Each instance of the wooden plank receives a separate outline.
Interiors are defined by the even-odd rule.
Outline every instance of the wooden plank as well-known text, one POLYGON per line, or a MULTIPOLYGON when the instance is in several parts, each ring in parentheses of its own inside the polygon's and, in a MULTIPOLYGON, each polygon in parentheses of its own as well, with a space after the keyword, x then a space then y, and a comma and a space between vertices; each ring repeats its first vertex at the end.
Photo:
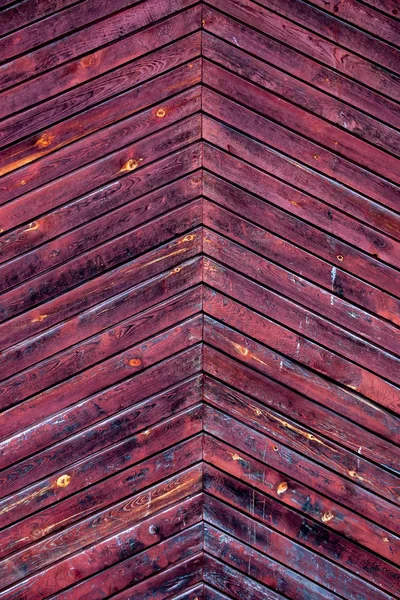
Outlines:
MULTIPOLYGON (((24 0, 18 3, 14 6, 10 7, 3 12, 1 24, 0 34, 3 35, 15 29, 21 28, 26 25, 31 21, 43 18, 55 12, 63 9, 77 1, 75 0, 45 0, 24 0)), ((15 0, 1 0, 0 7, 4 7, 11 4, 15 4, 15 0)))
MULTIPOLYGON (((5 529, 5 544, 2 552, 4 556, 37 542, 49 534, 55 534, 63 527, 72 526, 83 518, 91 516, 134 491, 146 486, 146 480, 156 482, 162 478, 160 468, 166 469, 166 474, 174 467, 170 466, 172 456, 176 457, 177 463, 183 468, 187 467, 201 459, 201 448, 199 436, 189 441, 178 442, 174 449, 160 452, 164 445, 156 444, 154 440, 150 440, 149 450, 158 451, 157 460, 140 460, 146 453, 146 449, 139 446, 140 452, 129 460, 120 457, 118 467, 120 469, 136 463, 134 467, 110 475, 110 468, 107 473, 105 469, 100 473, 100 457, 97 458, 97 471, 92 478, 92 482, 97 484, 92 488, 96 496, 85 491, 71 497, 62 498, 65 493, 58 498, 56 489, 53 499, 53 503, 58 500, 62 500, 61 504, 52 506, 41 512, 41 518, 39 523, 35 514, 5 529), (16 539, 13 535, 25 534, 29 536, 16 539), (61 514, 63 518, 61 527, 59 520, 61 514), (110 493, 110 485, 114 487, 110 493)), ((173 424, 177 426, 182 438, 186 435, 190 436, 196 429, 193 409, 185 412, 188 417, 192 416, 194 424, 190 430, 190 422, 187 418, 185 424, 183 417, 172 419, 173 424)), ((2 561, 2 568, 4 576, 14 577, 14 571, 11 558, 2 561)), ((130 449, 134 449, 134 443, 147 438, 142 433, 130 440, 130 449)), ((102 458, 119 458, 115 447, 113 453, 109 450, 102 458)), ((84 464, 79 464, 75 471, 78 477, 84 473, 84 464)), ((171 424, 171 420, 162 427, 156 426, 156 434, 166 430, 167 426, 171 424)), ((96 461, 91 459, 88 466, 96 468, 96 461)), ((42 501, 33 508, 43 507, 47 503, 42 501)), ((126 443, 120 450, 130 451, 126 443)), ((79 489, 79 480, 74 485, 75 489, 79 489)), ((21 514, 14 517, 17 521, 21 514)), ((75 470, 71 466, 70 473, 75 470)), ((68 494, 73 494, 73 488, 68 494)), ((197 423, 197 432, 199 427, 197 423)))
MULTIPOLYGON (((343 296, 331 281, 331 290, 321 290, 319 286, 310 284, 303 275, 303 268, 300 275, 293 276, 292 271, 294 266, 305 260, 304 253, 300 254, 295 246, 284 243, 278 238, 218 207, 204 203, 204 223, 223 235, 217 235, 206 230, 206 252, 218 261, 233 267, 237 266, 236 259, 245 254, 253 258, 252 264, 259 266, 264 263, 265 267, 257 272, 254 267, 246 268, 244 272, 284 297, 302 305, 310 309, 309 321, 313 320, 310 314, 316 311, 333 320, 340 326, 354 332, 370 343, 376 344, 396 355, 400 354, 400 339, 397 327, 388 324, 355 307, 349 302, 344 301, 343 296), (249 247, 291 269, 285 269, 277 265, 267 263, 254 254, 249 247), (247 248, 245 250, 231 241, 232 238, 247 248)), ((224 274, 230 273, 229 269, 221 269, 224 274)), ((210 268, 210 273, 218 273, 214 264, 215 270, 210 268)), ((290 325, 295 329, 295 318, 290 325)), ((260 311, 268 314, 268 308, 260 311)), ((308 275, 306 269, 304 275, 308 275)))
MULTIPOLYGON (((103 560, 102 564, 107 566, 114 561, 133 554, 132 544, 139 545, 140 538, 132 537, 132 531, 128 530, 115 538, 93 546, 90 550, 69 558, 65 566, 61 563, 55 567, 47 569, 19 585, 15 586, 2 595, 9 600, 20 598, 23 592, 22 598, 32 597, 36 600, 40 600, 43 595, 75 582, 89 573, 94 568, 96 561, 103 560), (58 568, 68 567, 64 581, 60 578, 58 568)), ((190 529, 178 534, 154 547, 120 563, 113 569, 113 573, 106 573, 109 579, 119 580, 118 584, 101 582, 106 591, 108 583, 110 590, 114 592, 125 584, 139 580, 158 571, 163 567, 170 566, 176 559, 175 551, 181 554, 186 558, 201 550, 201 526, 195 526, 190 529)), ((161 535, 157 535, 156 539, 162 539, 161 535)), ((150 525, 151 529, 158 526, 150 525)), ((145 542, 140 545, 145 548, 145 542)))
MULTIPOLYGON (((269 150, 263 145, 227 126, 205 118, 205 135, 207 140, 225 150, 229 147, 231 153, 240 159, 252 164, 278 178, 298 188, 300 201, 304 196, 320 198, 330 206, 346 211, 349 215, 354 214, 365 221, 365 209, 362 205, 370 205, 373 213, 378 214, 382 212, 382 208, 366 201, 353 191, 323 177, 317 175, 315 171, 305 166, 269 150), (263 153, 259 152, 263 147, 263 153)), ((361 224, 358 229, 369 242, 379 244, 378 239, 373 237, 373 231, 368 232, 368 226, 361 224)), ((393 222, 391 226, 398 235, 398 219, 397 214, 384 212, 393 222)), ((357 240, 357 245, 373 254, 377 254, 366 241, 362 241, 360 236, 357 240)), ((395 209, 397 203, 395 194, 391 203, 395 209)), ((346 228, 346 220, 343 216, 339 221, 344 222, 343 227, 346 228)), ((353 226, 357 234, 357 222, 353 226)), ((385 243, 381 243, 379 247, 385 247, 385 243)), ((339 216, 334 215, 338 221, 339 216)), ((390 248, 390 240, 388 244, 390 248)))
MULTIPOLYGON (((125 174, 149 163, 154 157, 148 155, 156 148, 160 148, 155 158, 161 158, 167 154, 164 147, 166 140, 174 140, 173 149, 178 149, 198 140, 200 136, 200 117, 192 116, 147 138, 142 139, 139 143, 126 147, 82 168, 67 174, 63 177, 48 183, 43 188, 39 188, 17 198, 12 202, 7 203, 3 209, 4 229, 14 227, 38 215, 32 214, 39 197, 45 193, 46 200, 40 204, 42 214, 66 202, 104 185, 110 180, 120 179, 125 174), (62 191, 66 185, 69 192, 63 195, 62 191)), ((25 227, 29 231, 34 231, 40 226, 37 221, 33 220, 25 227)))
POLYGON ((102 303, 139 283, 170 269, 175 268, 184 259, 190 259, 200 253, 201 244, 201 229, 195 229, 190 232, 151 250, 105 273, 96 279, 87 281, 82 287, 74 288, 61 297, 57 297, 43 304, 38 308, 29 310, 13 320, 13 329, 10 328, 8 322, 0 326, 0 336, 2 347, 6 348, 22 340, 30 337, 97 304, 102 303))
MULTIPOLYGON (((154 171, 151 165, 144 167, 137 172, 133 172, 123 179, 104 186, 97 190, 59 207, 35 220, 39 227, 31 228, 23 225, 0 237, 1 263, 30 250, 74 228, 84 224, 88 221, 104 215, 110 210, 114 210, 133 200, 138 200, 144 194, 145 200, 149 200, 148 194, 156 187, 172 186, 164 190, 166 196, 170 189, 176 185, 183 185, 182 195, 193 193, 193 197, 200 196, 200 176, 189 175, 180 184, 169 183, 173 178, 172 173, 178 178, 200 167, 200 145, 196 144, 190 147, 179 150, 158 161, 158 174, 155 178, 154 171)), ((143 208, 141 203, 143 199, 130 207, 132 214, 143 208)), ((153 199, 158 198, 157 192, 153 192, 153 199)), ((152 212, 149 207, 150 217, 152 212)), ((155 210, 154 215, 159 211, 155 210)))
POLYGON ((398 430, 397 425, 398 419, 388 411, 370 402, 365 402, 363 397, 336 385, 329 380, 319 376, 269 349, 265 346, 259 344, 210 318, 206 316, 205 325, 206 342, 218 348, 243 364, 243 373, 247 365, 273 378, 274 374, 282 384, 332 409, 372 431, 376 431, 384 437, 397 443, 398 430), (379 424, 375 423, 379 420, 379 424))
MULTIPOLYGON (((125 92, 132 87, 132 77, 136 85, 148 80, 152 77, 162 73, 169 67, 175 67, 187 61, 193 60, 199 55, 200 47, 200 36, 195 34, 159 49, 156 42, 163 34, 163 24, 136 34, 132 39, 132 55, 128 54, 129 43, 124 41, 125 54, 107 53, 100 64, 104 64, 105 59, 115 60, 108 65, 109 69, 97 79, 87 81, 76 88, 72 88, 21 113, 6 118, 0 126, 0 142, 2 146, 18 141, 20 137, 28 136, 38 130, 48 127, 56 122, 75 114, 81 110, 87 109, 112 97, 113 93, 117 94, 125 92), (146 55, 145 48, 155 51, 146 55), (124 59, 129 59, 126 65, 124 59)), ((179 30, 174 30, 178 25, 177 19, 172 17, 169 30, 171 34, 165 36, 165 44, 179 34, 179 30)), ((32 138, 33 145, 40 139, 39 135, 32 138)), ((192 68, 190 61, 187 66, 188 70, 192 68)), ((20 146, 16 144, 18 153, 20 146)))
MULTIPOLYGON (((33 78, 10 89, 6 89, 0 93, 0 117, 8 116, 32 105, 34 97, 35 103, 62 92, 68 87, 73 87, 95 76, 98 72, 97 64, 102 61, 102 54, 91 52, 99 47, 110 43, 118 38, 130 34, 159 19, 170 15, 178 10, 194 4, 194 0, 172 0, 168 2, 164 1, 146 0, 146 4, 142 3, 129 9, 74 33, 28 55, 11 68, 6 85, 13 85, 12 71, 16 71, 18 83, 18 75, 27 71, 33 78), (78 56, 84 56, 75 61, 72 68, 70 62, 78 56), (50 66, 57 67, 48 71, 48 61, 50 66)), ((99 51, 105 53, 104 49, 99 51)))
POLYGON ((383 526, 399 533, 399 529, 396 523, 399 511, 396 481, 396 477, 386 473, 364 459, 358 459, 356 454, 351 454, 322 436, 302 423, 281 415, 246 397, 233 391, 221 390, 221 402, 213 401, 216 405, 262 433, 271 435, 277 442, 284 444, 314 461, 330 469, 345 478, 343 485, 347 490, 346 504, 351 508, 357 511, 361 505, 366 516, 383 526), (375 497, 377 493, 391 500, 395 499, 397 507, 382 498, 379 498, 379 509, 375 497), (355 481, 356 485, 345 486, 346 480, 351 482, 355 481), (232 406, 226 408, 230 400, 232 406), (386 512, 386 519, 382 514, 386 512))
MULTIPOLYGON (((220 590, 229 594, 229 598, 233 598, 239 600, 245 595, 249 600, 278 600, 284 597, 267 588, 212 557, 205 553, 204 564, 205 571, 204 574, 204 581, 216 587, 220 590)), ((211 598, 224 599, 228 597, 223 593, 222 597, 219 593, 217 596, 211 596, 211 598)))
POLYGON ((37 305, 45 302, 92 278, 120 265, 124 262, 152 248, 155 244, 157 233, 159 226, 163 231, 163 237, 159 236, 158 240, 164 242, 173 237, 200 225, 201 219, 201 202, 194 200, 189 207, 178 208, 168 214, 113 239, 102 246, 96 247, 85 255, 78 255, 55 269, 38 276, 35 280, 34 289, 30 280, 17 287, 3 294, 3 304, 0 310, 0 320, 3 321, 37 305))
MULTIPOLYGON (((168 507, 191 494, 198 492, 200 488, 200 470, 199 466, 194 466, 151 487, 146 491, 138 493, 91 516, 64 530, 62 534, 54 534, 50 538, 38 542, 29 549, 21 551, 18 555, 18 560, 23 564, 29 563, 28 572, 41 570, 56 559, 60 560, 81 548, 91 545, 96 541, 107 538, 142 518, 142 506, 146 504, 145 517, 150 516, 160 510, 168 507)), ((11 589, 9 598, 18 598, 19 591, 11 589)), ((21 575, 26 578, 27 573, 21 575)), ((26 584, 22 581, 22 587, 26 584)))
MULTIPOLYGON (((27 489, 13 497, 12 503, 7 500, 2 503, 2 524, 11 523, 4 530, 4 545, 2 549, 2 557, 44 537, 49 533, 56 532, 69 524, 73 524, 77 517, 87 516, 107 505, 113 498, 118 499, 124 488, 144 480, 152 473, 156 478, 160 476, 159 468, 151 461, 140 460, 152 450, 159 451, 173 440, 167 429, 172 426, 176 427, 177 439, 181 440, 186 436, 194 435, 200 431, 199 406, 172 418, 166 419, 165 423, 153 425, 148 418, 147 424, 154 426, 150 431, 146 429, 129 437, 129 427, 126 433, 128 437, 122 442, 105 449, 69 468, 72 485, 68 490, 61 489, 53 484, 58 479, 53 476, 48 480, 27 489), (84 482, 92 483, 96 496, 85 490, 69 498, 84 482), (113 459, 115 473, 110 478, 110 469, 101 464, 104 459, 113 459), (131 468, 118 474, 118 469, 123 469, 140 461, 140 467, 131 468), (155 439, 161 432, 165 437, 165 443, 155 439), (110 481, 116 485, 115 492, 110 493, 110 481), (85 473, 85 469, 94 469, 89 478, 85 473), (37 514, 29 515, 41 508, 39 523, 37 514), (59 511, 63 512, 63 519, 59 521, 59 511), (20 518, 25 520, 13 524, 20 518), (54 502, 61 502, 53 507, 54 502), (133 456, 128 453, 134 451, 133 456)), ((201 459, 201 440, 198 435, 189 442, 177 442, 175 447, 160 454, 159 458, 170 462, 172 458, 193 463, 201 459)), ((121 433, 119 438, 124 437, 125 433, 121 433)), ((158 398, 165 399, 165 395, 158 398)))
MULTIPOLYGON (((284 161, 284 156, 280 155, 281 152, 290 156, 293 165, 293 159, 312 169, 305 169, 309 177, 308 185, 310 190, 315 189, 310 185, 313 178, 318 179, 320 188, 334 185, 343 195, 347 191, 337 184, 337 180, 349 187, 355 189, 365 196, 369 196, 390 208, 397 209, 397 199, 398 187, 371 173, 361 168, 357 167, 349 161, 298 135, 291 133, 286 129, 256 114, 237 103, 233 102, 207 88, 203 93, 203 109, 212 116, 246 133, 273 148, 276 152, 269 152, 271 162, 277 162, 277 152, 284 161), (327 182, 325 178, 321 178, 319 172, 330 179, 335 178, 335 182, 327 182)), ((383 138, 388 146, 387 140, 394 139, 395 135, 390 131, 384 131, 383 138)), ((398 152, 400 146, 392 149, 398 152)), ((361 120, 357 116, 357 124, 361 120)), ((298 182, 302 181, 299 176, 298 182)), ((372 129, 369 124, 367 128, 372 129)))
POLYGON ((347 157, 360 165, 380 174, 398 184, 397 161, 395 157, 347 133, 346 112, 342 122, 337 118, 332 117, 328 120, 321 107, 321 103, 309 97, 309 93, 305 86, 301 86, 297 80, 289 81, 287 77, 270 68, 262 62, 253 58, 249 59, 244 53, 225 44, 216 38, 210 36, 205 38, 206 57, 223 67, 223 74, 226 69, 233 70, 242 77, 248 72, 250 81, 259 85, 263 91, 272 86, 265 83, 273 80, 272 89, 281 97, 275 104, 279 105, 280 119, 284 124, 299 133, 312 138, 322 145, 347 157), (381 161, 385 161, 384 168, 381 161))
MULTIPOLYGON (((317 63, 322 63, 356 81, 368 86, 392 99, 396 100, 398 92, 398 77, 379 64, 380 57, 378 57, 378 64, 371 63, 361 54, 353 53, 336 42, 330 40, 307 27, 306 19, 297 20, 296 7, 289 17, 289 6, 282 9, 276 0, 262 0, 256 4, 261 5, 261 19, 257 11, 255 16, 262 25, 265 32, 265 22, 269 23, 268 34, 292 47, 313 59, 317 63)), ((257 8, 251 0, 230 1, 226 12, 231 15, 246 20, 246 13, 252 14, 257 8)), ((214 0, 212 4, 213 8, 225 8, 227 0, 214 0)), ((333 27, 334 32, 341 28, 333 27)))
MULTIPOLYGON (((185 586, 187 582, 191 583, 200 580, 202 573, 202 556, 198 555, 192 559, 185 562, 173 569, 169 569, 163 576, 156 576, 147 580, 146 581, 120 593, 115 596, 115 600, 128 600, 133 597, 132 594, 138 593, 143 600, 149 600, 153 598, 168 598, 172 596, 164 596, 172 590, 176 590, 185 586)), ((201 591, 201 587, 196 587, 193 591, 178 595, 175 600, 199 600, 202 598, 201 591)))

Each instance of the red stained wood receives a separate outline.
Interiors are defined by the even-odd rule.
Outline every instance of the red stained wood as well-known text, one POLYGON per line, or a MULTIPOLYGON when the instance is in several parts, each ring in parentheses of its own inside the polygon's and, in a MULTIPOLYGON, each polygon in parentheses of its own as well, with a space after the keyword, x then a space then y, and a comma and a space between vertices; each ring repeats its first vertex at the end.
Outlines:
MULTIPOLYGON (((339 541, 339 537, 323 529, 323 524, 315 524, 302 518, 295 512, 284 507, 276 502, 272 505, 264 495, 241 482, 210 466, 205 467, 204 491, 238 507, 245 513, 262 522, 273 526, 278 530, 309 547, 320 552, 334 562, 343 564, 353 572, 378 585, 390 593, 396 594, 399 570, 380 559, 376 559, 380 573, 385 572, 384 579, 376 575, 376 568, 370 568, 372 558, 370 554, 363 552, 354 544, 339 541)), ((384 593, 380 596, 384 598, 389 594, 384 593)))
POLYGON ((0 600, 311 600, 400 600, 400 427, 400 212, 399 9, 395 0, 114 0, 0 0, 0 600))

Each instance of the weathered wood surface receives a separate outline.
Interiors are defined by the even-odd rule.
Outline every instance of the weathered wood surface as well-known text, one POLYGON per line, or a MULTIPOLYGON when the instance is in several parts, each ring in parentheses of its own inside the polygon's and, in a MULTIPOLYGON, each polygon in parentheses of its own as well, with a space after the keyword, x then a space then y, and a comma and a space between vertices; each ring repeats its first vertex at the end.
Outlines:
POLYGON ((0 600, 29 600, 162 600, 391 600, 400 598, 400 160, 400 4, 393 0, 0 0, 0 600))
POLYGON ((210 600, 241 599, 310 599, 387 600, 400 597, 400 449, 400 333, 400 314, 399 73, 400 32, 395 3, 285 0, 216 0, 204 3, 202 47, 203 172, 203 300, 204 502, 205 598, 210 600))
POLYGON ((201 8, 195 0, 118 0, 106 3, 98 0, 24 0, 1 3, 0 18, 0 279, 0 410, 0 598, 17 600, 118 598, 195 600, 203 596, 202 449, 202 283, 201 8))

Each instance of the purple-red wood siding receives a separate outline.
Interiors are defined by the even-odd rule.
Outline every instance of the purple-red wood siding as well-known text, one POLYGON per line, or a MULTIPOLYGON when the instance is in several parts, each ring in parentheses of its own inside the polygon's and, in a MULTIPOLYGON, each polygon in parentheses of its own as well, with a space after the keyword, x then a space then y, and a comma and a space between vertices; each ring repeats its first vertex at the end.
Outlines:
POLYGON ((400 400, 400 166, 400 4, 398 0, 111 0, 0 0, 0 600, 164 600, 388 600, 400 598, 399 424, 400 400))

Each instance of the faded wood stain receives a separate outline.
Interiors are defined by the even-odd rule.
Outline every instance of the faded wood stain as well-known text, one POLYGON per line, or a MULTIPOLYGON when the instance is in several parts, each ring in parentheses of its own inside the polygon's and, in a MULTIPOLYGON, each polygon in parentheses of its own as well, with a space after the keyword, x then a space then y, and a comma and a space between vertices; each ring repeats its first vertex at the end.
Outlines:
POLYGON ((400 598, 400 277, 400 119, 398 110, 400 66, 400 9, 397 0, 129 0, 0 0, 0 545, 0 599, 231 600, 388 600, 400 598))

